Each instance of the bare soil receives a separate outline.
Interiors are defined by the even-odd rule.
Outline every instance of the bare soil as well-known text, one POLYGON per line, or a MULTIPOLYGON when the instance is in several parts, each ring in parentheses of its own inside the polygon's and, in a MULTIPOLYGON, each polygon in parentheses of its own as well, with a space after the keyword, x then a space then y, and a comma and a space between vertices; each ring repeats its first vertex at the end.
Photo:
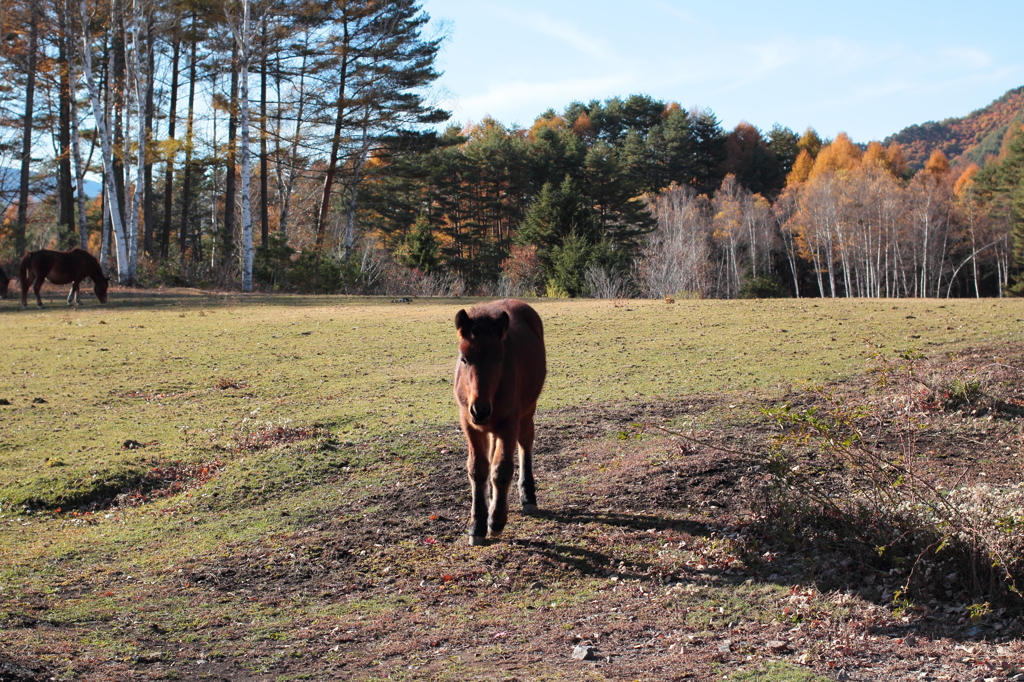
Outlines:
MULTIPOLYGON (((470 680, 710 680, 756 672, 764 679, 903 680, 1024 680, 1024 644, 1020 605, 996 605, 982 620, 971 620, 963 594, 932 599, 897 614, 889 604, 896 578, 857 556, 814 555, 815 549, 756 535, 746 482, 760 471, 774 425, 757 411, 764 398, 750 395, 701 395, 653 404, 595 405, 540 415, 536 457, 541 511, 531 518, 514 511, 506 535, 483 548, 469 548, 463 535, 468 499, 460 435, 454 427, 421 436, 441 446, 430 462, 404 462, 381 441, 359 444, 406 472, 401 483, 311 517, 300 531, 226 548, 220 556, 200 556, 155 581, 134 611, 99 622, 54 622, 46 618, 55 601, 75 599, 75 588, 7 603, 4 627, 18 645, 0 653, 0 681, 198 679, 235 681, 412 679, 470 680), (169 594, 185 597, 193 614, 190 634, 167 622, 160 603, 169 594), (87 630, 124 644, 121 657, 82 644, 87 630)), ((921 404, 925 422, 914 443, 935 472, 997 484, 1021 483, 1024 454, 1024 345, 978 349, 938 362, 937 370, 982 375, 985 397, 955 408, 921 404)), ((103 574, 80 586, 78 594, 112 589, 123 576, 103 574)), ((868 376, 832 388, 852 396, 869 394, 876 377, 868 376)), ((814 395, 795 392, 771 401, 810 405, 814 395)), ((905 446, 879 432, 880 448, 905 446)))

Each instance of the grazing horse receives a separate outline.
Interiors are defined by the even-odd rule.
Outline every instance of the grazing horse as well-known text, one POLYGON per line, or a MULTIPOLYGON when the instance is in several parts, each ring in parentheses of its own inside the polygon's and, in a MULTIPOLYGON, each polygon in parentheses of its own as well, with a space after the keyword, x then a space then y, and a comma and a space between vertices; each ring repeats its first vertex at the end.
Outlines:
POLYGON ((499 535, 506 525, 509 505, 508 496, 514 470, 514 455, 517 443, 519 447, 519 493, 524 512, 535 512, 537 508, 533 471, 534 415, 546 374, 546 362, 542 322, 535 310, 522 301, 507 299, 473 307, 468 313, 460 309, 455 318, 460 353, 455 368, 454 391, 462 428, 468 443, 467 466, 472 495, 472 509, 468 531, 472 545, 482 545, 489 530, 491 537, 499 535))
POLYGON ((80 248, 75 248, 70 251, 64 252, 49 250, 40 250, 25 254, 20 263, 21 303, 22 309, 27 308, 28 287, 30 279, 34 279, 33 290, 39 307, 44 307, 39 293, 45 279, 57 285, 72 283, 72 288, 67 300, 69 306, 77 304, 80 284, 86 277, 91 278, 94 284, 94 292, 101 303, 106 303, 109 278, 104 275, 98 260, 87 251, 80 248))
POLYGON ((0 268, 0 298, 4 299, 8 298, 9 283, 9 279, 6 275, 2 268, 0 268))

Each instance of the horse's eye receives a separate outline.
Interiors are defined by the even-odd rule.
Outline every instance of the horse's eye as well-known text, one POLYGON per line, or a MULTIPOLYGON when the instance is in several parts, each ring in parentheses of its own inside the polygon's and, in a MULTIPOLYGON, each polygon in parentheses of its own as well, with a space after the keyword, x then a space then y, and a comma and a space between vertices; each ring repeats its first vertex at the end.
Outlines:
POLYGON ((462 356, 461 361, 463 364, 467 364, 468 362, 466 358, 462 356))

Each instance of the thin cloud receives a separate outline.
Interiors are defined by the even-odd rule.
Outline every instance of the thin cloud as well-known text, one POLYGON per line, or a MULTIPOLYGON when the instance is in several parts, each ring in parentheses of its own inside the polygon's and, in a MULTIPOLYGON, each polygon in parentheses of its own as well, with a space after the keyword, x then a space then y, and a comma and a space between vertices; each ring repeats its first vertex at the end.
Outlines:
POLYGON ((695 27, 702 28, 707 27, 707 23, 699 20, 694 14, 688 11, 671 5, 665 2, 654 2, 650 6, 670 16, 680 20, 695 27))
POLYGON ((554 19, 544 12, 512 12, 499 7, 493 7, 494 11, 504 19, 513 22, 523 27, 554 39, 565 45, 594 59, 607 62, 617 61, 614 50, 608 41, 589 35, 571 22, 554 19))
POLYGON ((951 68, 983 69, 992 65, 994 61, 990 54, 981 49, 970 47, 952 47, 941 50, 940 54, 944 57, 945 65, 951 68))

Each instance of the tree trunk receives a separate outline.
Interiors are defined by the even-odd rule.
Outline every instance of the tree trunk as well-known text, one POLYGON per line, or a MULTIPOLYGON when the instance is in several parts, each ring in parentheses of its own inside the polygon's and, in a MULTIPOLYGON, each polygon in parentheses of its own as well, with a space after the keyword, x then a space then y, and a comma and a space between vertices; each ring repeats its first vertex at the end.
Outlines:
POLYGON ((104 204, 108 209, 116 245, 118 277, 119 281, 126 281, 129 275, 127 254, 124 229, 120 217, 119 198, 113 181, 117 175, 114 168, 113 149, 110 133, 107 124, 107 115, 101 107, 97 90, 93 80, 91 55, 92 47, 88 32, 89 18, 85 0, 78 0, 82 20, 83 42, 83 64, 86 84, 89 90, 94 116, 102 146, 105 178, 104 184, 106 200, 104 204))
MULTIPOLYGON (((146 33, 146 43, 147 55, 145 71, 146 83, 144 96, 145 104, 144 138, 148 147, 153 136, 154 101, 155 43, 153 33, 153 21, 150 17, 147 22, 146 33)), ((154 248, 154 207, 153 184, 153 163, 147 149, 143 176, 143 214, 144 226, 143 235, 144 253, 152 259, 154 248)))
POLYGON ((110 205, 107 199, 108 193, 108 183, 105 171, 101 179, 101 216, 100 259, 102 267, 106 269, 109 260, 110 248, 111 220, 109 211, 110 205))
MULTIPOLYGON (((144 180, 147 164, 146 157, 147 135, 146 125, 147 91, 148 90, 146 69, 149 61, 146 52, 147 47, 144 43, 142 27, 143 20, 138 0, 134 1, 131 25, 132 51, 130 68, 132 85, 134 89, 137 120, 137 151, 134 189, 131 205, 131 237, 129 245, 129 277, 132 284, 136 284, 138 259, 139 239, 140 235, 145 233, 144 217, 142 213, 142 204, 145 191, 144 180)), ((126 108, 126 116, 130 116, 128 108, 126 108)), ((128 149, 126 147, 126 166, 128 149)))
MULTIPOLYGON (((79 240, 80 248, 89 249, 89 236, 86 212, 86 199, 84 183, 86 168, 81 155, 81 137, 79 124, 77 100, 77 75, 74 70, 73 49, 69 49, 70 96, 69 100, 72 125, 72 148, 76 186, 77 212, 79 240)), ((69 43, 70 48, 74 43, 69 43)), ((70 17, 70 6, 68 12, 70 17)))
MULTIPOLYGON (((179 232, 179 243, 180 257, 184 259, 188 246, 190 228, 192 164, 195 91, 197 73, 197 40, 193 39, 191 43, 189 84, 185 147, 186 156, 183 181, 181 226, 179 232)), ((193 262, 198 261, 201 255, 193 251, 192 258, 193 262)), ((196 16, 193 11, 191 25, 194 31, 196 16)))
POLYGON ((325 233, 327 216, 329 212, 332 189, 337 170, 346 105, 346 84, 348 73, 350 36, 348 20, 346 16, 343 20, 342 59, 338 96, 336 106, 335 126, 331 146, 331 151, 326 172, 320 205, 316 221, 315 236, 315 244, 318 249, 322 247, 325 233))
POLYGON ((368 123, 364 120, 360 154, 352 175, 350 198, 346 219, 345 243, 344 260, 348 262, 354 245, 355 227, 355 217, 357 208, 358 190, 362 180, 362 172, 368 157, 371 141, 369 134, 368 123))
POLYGON ((260 110, 261 126, 260 149, 260 200, 261 246, 266 249, 269 245, 269 209, 267 139, 267 31, 266 18, 264 18, 261 30, 262 43, 260 93, 260 110))
POLYGON ((74 188, 72 179, 71 102, 72 93, 70 67, 70 45, 71 39, 69 21, 70 15, 66 2, 57 6, 59 25, 58 48, 59 88, 58 139, 59 152, 58 163, 58 241, 62 248, 70 248, 79 241, 76 235, 74 216, 74 188))
POLYGON ((17 220, 15 231, 15 251, 19 258, 26 250, 26 234, 30 176, 35 84, 37 55, 38 21, 36 5, 31 3, 27 66, 27 73, 25 111, 23 123, 22 153, 17 220))
POLYGON ((222 250, 220 257, 220 264, 225 270, 225 277, 230 269, 234 246, 233 242, 235 222, 236 180, 236 151, 239 74, 238 44, 233 43, 231 57, 231 73, 228 130, 228 142, 226 162, 224 222, 221 240, 222 250))
MULTIPOLYGON (((124 239, 130 241, 134 227, 128 220, 127 186, 126 177, 130 145, 130 136, 125 132, 126 110, 126 48, 124 40, 124 18, 121 0, 112 1, 111 36, 111 49, 109 53, 108 81, 110 97, 109 102, 113 110, 111 118, 113 122, 113 145, 122 149, 122 153, 112 159, 116 173, 113 179, 118 198, 118 203, 111 206, 119 211, 118 218, 122 226, 124 239)), ((130 266, 127 273, 130 278, 130 266)))
MULTIPOLYGON (((292 197, 294 190, 295 180, 298 174, 298 151, 306 102, 305 91, 305 77, 308 60, 307 56, 308 51, 304 49, 302 61, 299 71, 299 86, 297 90, 299 94, 298 108, 295 118, 295 128, 291 141, 291 149, 289 162, 282 164, 279 157, 277 164, 280 201, 279 230, 282 238, 286 239, 292 197), (281 181, 281 167, 286 168, 286 179, 281 181)), ((277 92, 280 102, 280 76, 281 70, 279 64, 277 92)), ((279 116, 277 125, 281 125, 279 116)))
POLYGON ((249 0, 243 0, 243 18, 241 34, 240 94, 239 92, 241 137, 241 200, 243 249, 242 292, 251 292, 253 288, 253 243, 250 192, 251 179, 249 139, 249 88, 248 84, 251 46, 249 20, 249 0))
MULTIPOLYGON (((167 259, 169 255, 169 245, 171 230, 173 203, 174 153, 168 154, 166 163, 164 183, 164 209, 163 224, 160 239, 160 254, 162 259, 167 259)), ((176 108, 178 93, 179 65, 180 55, 180 40, 176 33, 172 48, 171 81, 168 110, 168 139, 172 141, 175 139, 176 116, 176 108)))

